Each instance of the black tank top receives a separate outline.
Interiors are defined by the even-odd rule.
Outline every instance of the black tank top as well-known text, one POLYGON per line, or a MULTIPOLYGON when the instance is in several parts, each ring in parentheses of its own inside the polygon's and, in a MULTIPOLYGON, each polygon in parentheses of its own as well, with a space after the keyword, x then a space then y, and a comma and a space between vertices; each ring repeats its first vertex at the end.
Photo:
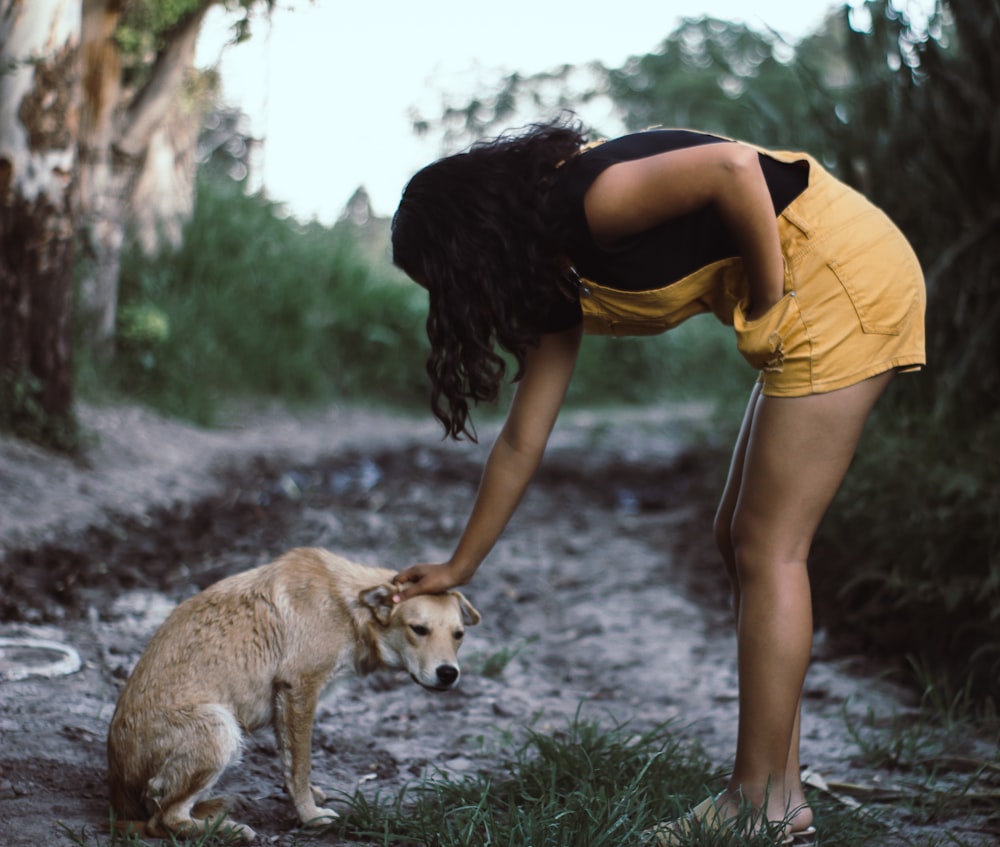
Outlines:
MULTIPOLYGON (((581 276, 618 289, 640 291, 664 287, 715 261, 736 256, 740 253, 734 239, 712 205, 662 223, 648 230, 625 239, 610 248, 601 247, 593 240, 584 211, 584 196, 591 185, 602 172, 613 164, 698 145, 723 142, 728 139, 688 130, 651 130, 619 137, 586 150, 560 167, 551 198, 551 208, 564 215, 569 237, 564 247, 569 258, 581 276)), ((760 162, 771 196, 776 216, 805 189, 808 182, 808 167, 805 163, 787 164, 760 153, 760 162)), ((582 319, 578 300, 558 303, 542 321, 539 328, 543 332, 559 331, 578 324, 582 319)))

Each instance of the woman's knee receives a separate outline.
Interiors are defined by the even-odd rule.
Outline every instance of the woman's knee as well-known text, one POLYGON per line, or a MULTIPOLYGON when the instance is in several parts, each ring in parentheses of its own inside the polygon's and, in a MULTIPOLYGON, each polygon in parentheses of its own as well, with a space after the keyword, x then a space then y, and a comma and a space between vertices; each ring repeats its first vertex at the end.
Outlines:
POLYGON ((745 519, 737 512, 730 524, 730 541, 732 552, 733 567, 741 583, 754 578, 772 575, 788 567, 806 565, 809 545, 808 540, 792 536, 784 536, 773 527, 769 532, 752 522, 745 519))

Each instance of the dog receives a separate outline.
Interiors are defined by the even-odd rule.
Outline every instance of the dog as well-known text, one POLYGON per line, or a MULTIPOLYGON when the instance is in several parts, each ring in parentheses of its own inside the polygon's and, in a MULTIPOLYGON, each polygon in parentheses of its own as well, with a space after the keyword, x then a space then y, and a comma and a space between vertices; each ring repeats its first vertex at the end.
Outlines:
POLYGON ((286 788, 303 825, 322 826, 338 815, 317 805, 324 795, 310 785, 312 727, 318 700, 330 683, 351 673, 366 674, 381 668, 406 670, 415 682, 432 691, 446 691, 458 684, 460 673, 456 658, 466 627, 478 624, 481 616, 462 594, 423 595, 395 603, 394 571, 353 563, 319 548, 296 548, 270 563, 222 580, 181 603, 154 634, 120 694, 108 731, 108 782, 112 808, 120 830, 159 837, 197 835, 217 826, 249 841, 256 836, 251 828, 228 818, 222 799, 203 799, 226 768, 238 759, 244 735, 270 722, 274 729, 286 788))

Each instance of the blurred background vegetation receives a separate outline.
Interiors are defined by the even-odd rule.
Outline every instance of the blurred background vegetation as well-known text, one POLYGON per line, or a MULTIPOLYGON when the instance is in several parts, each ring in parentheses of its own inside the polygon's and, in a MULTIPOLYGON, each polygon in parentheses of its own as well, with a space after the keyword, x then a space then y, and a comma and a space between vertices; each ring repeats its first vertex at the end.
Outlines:
MULTIPOLYGON (((872 654, 915 657, 924 681, 956 691, 969 687, 986 710, 1000 693, 1000 248, 1000 1, 944 2, 919 30, 886 0, 870 0, 835 9, 819 31, 793 46, 776 35, 713 19, 686 20, 654 53, 633 57, 619 67, 558 68, 534 78, 513 74, 469 103, 445 103, 440 115, 415 118, 415 131, 439 134, 443 151, 508 127, 609 97, 619 121, 630 130, 655 125, 691 126, 775 147, 808 150, 888 211, 906 232, 922 261, 928 281, 928 367, 922 375, 899 378, 877 411, 856 462, 817 543, 813 565, 818 623, 836 637, 855 640, 872 654)), ((244 191, 246 151, 255 142, 240 130, 239 116, 213 105, 203 111, 195 208, 181 235, 154 248, 136 232, 123 249, 113 356, 82 347, 76 357, 77 390, 87 399, 134 398, 168 414, 213 425, 236 403, 261 402, 318 405, 346 399, 422 411, 426 402, 424 292, 401 278, 388 261, 388 221, 371 216, 361 189, 335 227, 297 221, 262 194, 244 191)), ((738 358, 727 328, 701 317, 661 337, 640 340, 588 338, 570 395, 570 403, 660 403, 688 397, 717 401, 734 427, 754 376, 738 358)), ((133 52, 155 27, 134 22, 121 36, 133 52)), ((0 421, 17 430, 16 397, 0 401, 0 421)))

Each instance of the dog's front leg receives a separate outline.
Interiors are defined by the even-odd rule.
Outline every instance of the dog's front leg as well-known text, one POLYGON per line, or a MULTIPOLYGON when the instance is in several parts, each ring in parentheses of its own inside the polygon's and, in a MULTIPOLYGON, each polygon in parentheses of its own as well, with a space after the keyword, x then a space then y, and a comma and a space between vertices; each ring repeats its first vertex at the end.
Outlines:
POLYGON ((274 700, 274 729, 281 759, 285 785, 303 825, 310 826, 323 826, 339 816, 334 810, 317 806, 313 790, 310 785, 311 765, 311 742, 312 728, 320 686, 304 680, 299 685, 293 686, 283 682, 276 685, 274 700))

